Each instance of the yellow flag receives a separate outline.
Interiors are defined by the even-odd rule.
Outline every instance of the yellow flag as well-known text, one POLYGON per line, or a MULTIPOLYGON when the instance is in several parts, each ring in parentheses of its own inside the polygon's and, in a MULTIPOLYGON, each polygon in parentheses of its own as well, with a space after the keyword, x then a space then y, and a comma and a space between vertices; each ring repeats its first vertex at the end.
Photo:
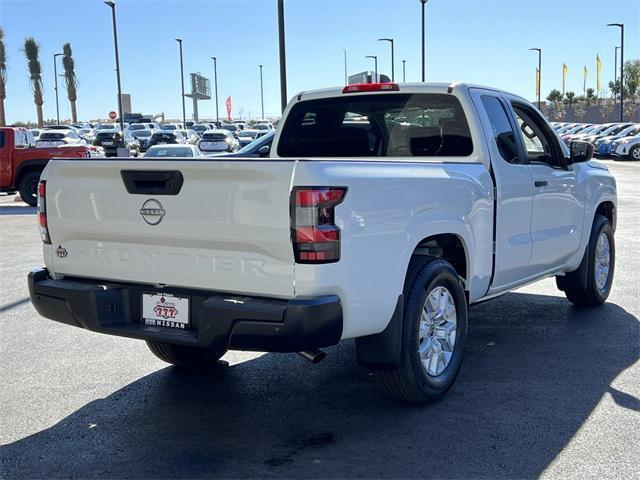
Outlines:
POLYGON ((564 96, 565 91, 566 77, 568 68, 567 67, 565 63, 563 63, 563 67, 562 74, 563 74, 562 81, 562 93, 564 96))
POLYGON ((536 96, 539 96, 540 94, 540 72, 538 68, 536 68, 536 96))
POLYGON ((597 54, 596 58, 597 74, 597 83, 596 96, 599 96, 600 88, 601 67, 601 60, 598 54, 597 54))

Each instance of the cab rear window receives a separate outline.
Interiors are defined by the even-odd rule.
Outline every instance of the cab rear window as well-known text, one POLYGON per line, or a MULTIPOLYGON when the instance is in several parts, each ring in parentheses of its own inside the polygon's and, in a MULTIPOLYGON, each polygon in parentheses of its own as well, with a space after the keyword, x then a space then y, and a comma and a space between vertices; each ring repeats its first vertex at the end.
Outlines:
POLYGON ((294 105, 285 122, 278 145, 278 155, 282 157, 447 157, 472 155, 473 147, 469 126, 461 105, 455 96, 446 94, 393 94, 359 95, 304 101, 294 105))

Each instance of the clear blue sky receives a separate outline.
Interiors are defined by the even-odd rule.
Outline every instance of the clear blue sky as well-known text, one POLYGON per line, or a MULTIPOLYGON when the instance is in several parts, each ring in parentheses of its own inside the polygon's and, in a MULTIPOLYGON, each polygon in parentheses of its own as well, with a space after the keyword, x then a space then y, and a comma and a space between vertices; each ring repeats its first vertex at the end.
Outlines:
MULTIPOLYGON (((619 42, 619 29, 604 26, 609 22, 625 22, 625 58, 640 58, 640 2, 636 0, 430 0, 427 5, 427 81, 463 81, 501 87, 533 100, 536 54, 526 50, 531 47, 543 47, 542 96, 561 85, 563 61, 569 66, 567 89, 582 93, 582 72, 585 64, 589 70, 588 86, 595 87, 595 57, 598 52, 602 60, 602 85, 612 79, 614 46, 619 42)), ((188 85, 188 72, 198 71, 212 77, 212 56, 218 56, 220 111, 224 112, 224 98, 232 96, 235 113, 258 115, 260 105, 258 64, 264 64, 265 112, 270 115, 280 112, 276 0, 117 0, 117 8, 123 92, 131 94, 133 111, 149 114, 164 111, 169 117, 181 117, 178 48, 174 38, 184 38, 185 76, 188 85)), ((401 79, 402 59, 406 59, 408 81, 420 81, 420 0, 285 0, 288 88, 289 97, 302 90, 343 84, 343 47, 347 47, 349 74, 373 68, 373 61, 365 59, 364 55, 379 55, 379 72, 390 73, 389 44, 375 41, 380 37, 396 38, 396 79, 401 79)), ((0 0, 0 24, 4 29, 8 60, 8 76, 6 110, 8 122, 36 119, 22 47, 25 37, 34 36, 41 46, 46 118, 55 118, 52 56, 66 41, 72 44, 79 84, 77 110, 81 120, 102 117, 116 107, 116 91, 110 9, 99 0, 0 0)), ((71 116, 65 90, 61 88, 61 118, 71 116)), ((213 101, 200 102, 200 116, 214 114, 213 101)), ((187 117, 192 112, 187 98, 187 117)))

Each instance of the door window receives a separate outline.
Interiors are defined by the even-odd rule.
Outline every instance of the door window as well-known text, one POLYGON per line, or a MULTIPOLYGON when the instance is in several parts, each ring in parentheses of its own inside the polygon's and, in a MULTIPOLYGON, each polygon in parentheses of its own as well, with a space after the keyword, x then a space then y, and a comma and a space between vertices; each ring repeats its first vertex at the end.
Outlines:
POLYGON ((527 159, 530 164, 544 164, 556 168, 561 166, 558 158, 558 154, 554 140, 551 134, 546 132, 546 122, 533 111, 520 104, 512 102, 512 106, 514 110, 525 152, 527 159))
POLYGON ((507 162, 513 164, 527 164, 526 158, 522 159, 518 153, 515 134, 506 112, 502 104, 498 98, 484 94, 481 98, 490 122, 498 150, 502 158, 507 162))

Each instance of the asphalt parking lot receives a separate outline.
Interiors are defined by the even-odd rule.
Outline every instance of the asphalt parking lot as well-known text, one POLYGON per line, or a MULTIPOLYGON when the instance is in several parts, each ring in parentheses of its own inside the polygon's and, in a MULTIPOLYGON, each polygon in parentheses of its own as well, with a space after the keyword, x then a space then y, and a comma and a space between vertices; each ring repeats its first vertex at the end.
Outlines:
POLYGON ((184 373, 157 360, 140 341, 99 335, 39 318, 28 300, 26 273, 43 262, 34 209, 0 196, 1 289, 0 306, 0 452, 2 478, 230 478, 262 477, 315 478, 523 478, 560 476, 566 478, 638 478, 640 474, 640 323, 640 259, 640 164, 606 161, 619 182, 616 277, 608 303, 595 310, 574 309, 549 279, 473 308, 470 314, 470 338, 464 365, 457 383, 443 401, 420 408, 388 400, 377 391, 370 373, 356 365, 352 341, 327 350, 327 360, 313 366, 294 354, 229 353, 224 357, 230 364, 209 373, 184 373))

